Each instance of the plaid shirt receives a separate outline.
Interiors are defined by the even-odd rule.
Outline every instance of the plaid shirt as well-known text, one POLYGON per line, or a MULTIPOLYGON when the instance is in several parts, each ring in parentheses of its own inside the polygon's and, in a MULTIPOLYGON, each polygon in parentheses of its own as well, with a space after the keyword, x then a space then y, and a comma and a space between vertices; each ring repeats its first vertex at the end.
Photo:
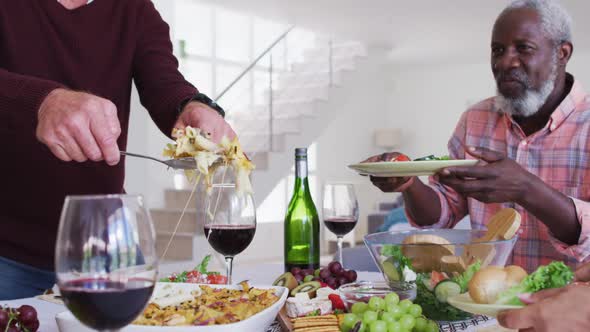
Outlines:
MULTIPOLYGON (((581 225, 581 235, 577 244, 569 246, 557 240, 543 223, 520 206, 514 203, 486 204, 471 198, 467 199, 450 188, 441 184, 431 177, 430 185, 439 196, 441 205, 441 215, 439 221, 428 228, 452 228, 469 212, 472 229, 484 229, 488 219, 501 209, 507 207, 514 207, 522 215, 520 234, 508 264, 518 264, 530 272, 540 265, 546 264, 554 260, 560 260, 575 268, 579 263, 587 260, 590 254, 590 99, 578 81, 574 81, 571 91, 553 113, 546 126, 537 132, 527 137, 512 117, 494 110, 494 98, 487 99, 474 106, 463 114, 448 145, 450 156, 454 159, 473 159, 463 149, 463 145, 481 147, 504 153, 528 171, 542 179, 545 183, 571 198, 575 206, 578 219, 581 225)), ((575 80, 568 73, 568 81, 575 80)), ((409 219, 413 226, 417 226, 413 220, 409 219)))

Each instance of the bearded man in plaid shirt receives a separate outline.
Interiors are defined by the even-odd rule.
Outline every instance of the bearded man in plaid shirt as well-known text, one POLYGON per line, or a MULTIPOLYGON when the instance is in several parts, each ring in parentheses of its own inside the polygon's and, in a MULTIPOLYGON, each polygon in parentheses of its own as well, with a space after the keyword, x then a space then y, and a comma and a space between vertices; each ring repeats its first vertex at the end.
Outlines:
MULTIPOLYGON (((539 266, 554 260, 564 261, 573 268, 590 256, 590 100, 581 85, 566 69, 573 52, 570 16, 557 2, 543 0, 520 0, 512 3, 500 14, 494 25, 491 43, 491 67, 497 86, 497 96, 484 100, 463 113, 448 144, 451 159, 476 159, 481 161, 476 166, 446 168, 431 178, 428 185, 415 178, 372 178, 372 183, 385 192, 403 192, 407 216, 413 226, 424 228, 452 228, 468 213, 473 229, 484 229, 491 216, 503 208, 512 207, 522 215, 519 237, 509 263, 519 265, 531 272, 539 266)), ((394 152, 368 158, 370 162, 393 160, 399 153, 394 152)))

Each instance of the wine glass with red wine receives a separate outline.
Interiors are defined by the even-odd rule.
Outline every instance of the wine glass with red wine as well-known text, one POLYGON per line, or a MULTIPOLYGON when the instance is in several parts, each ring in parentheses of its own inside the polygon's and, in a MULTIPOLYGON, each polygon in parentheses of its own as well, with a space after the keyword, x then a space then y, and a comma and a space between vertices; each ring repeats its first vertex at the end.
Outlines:
POLYGON ((253 239, 256 229, 256 208, 252 194, 243 192, 237 192, 235 184, 223 183, 213 184, 211 190, 207 193, 205 201, 206 212, 204 229, 206 238, 213 249, 224 256, 226 261, 227 281, 228 285, 232 283, 232 266, 234 257, 239 254, 247 248, 253 239))
POLYGON ((337 236, 338 253, 339 261, 343 266, 342 249, 343 237, 354 229, 358 220, 359 214, 358 204, 353 185, 346 183, 329 183, 324 186, 323 205, 323 217, 325 226, 333 233, 337 236))
POLYGON ((144 310, 153 291, 157 270, 157 259, 154 227, 141 196, 133 195, 99 195, 95 196, 70 196, 66 197, 61 216, 55 252, 57 280, 61 295, 67 307, 80 322, 93 329, 100 331, 115 331, 129 324, 144 310))

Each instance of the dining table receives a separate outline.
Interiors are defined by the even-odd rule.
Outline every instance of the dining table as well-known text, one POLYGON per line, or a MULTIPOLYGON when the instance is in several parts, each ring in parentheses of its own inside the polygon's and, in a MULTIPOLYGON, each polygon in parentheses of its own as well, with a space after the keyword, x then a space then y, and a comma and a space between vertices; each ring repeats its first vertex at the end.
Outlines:
MULTIPOLYGON (((58 313, 69 310, 63 304, 59 304, 47 301, 38 297, 33 297, 14 300, 0 301, 0 306, 6 306, 16 308, 25 304, 33 306, 37 311, 40 324, 39 332, 59 332, 55 317, 58 313)), ((233 274, 234 281, 248 280, 254 286, 267 286, 272 284, 276 277, 282 274, 284 269, 283 264, 275 263, 264 263, 253 265, 240 265, 235 268, 233 274)), ((496 320, 492 318, 481 316, 477 316, 472 319, 459 322, 453 322, 439 323, 440 331, 445 332, 468 331, 483 331, 498 325, 496 320)), ((168 275, 173 272, 178 272, 192 268, 191 262, 182 262, 178 263, 169 263, 160 265, 159 271, 159 275, 168 275)), ((383 281, 383 276, 378 272, 357 271, 358 275, 358 280, 371 281, 383 281)), ((276 321, 263 332, 289 332, 287 331, 282 331, 280 324, 276 321)))

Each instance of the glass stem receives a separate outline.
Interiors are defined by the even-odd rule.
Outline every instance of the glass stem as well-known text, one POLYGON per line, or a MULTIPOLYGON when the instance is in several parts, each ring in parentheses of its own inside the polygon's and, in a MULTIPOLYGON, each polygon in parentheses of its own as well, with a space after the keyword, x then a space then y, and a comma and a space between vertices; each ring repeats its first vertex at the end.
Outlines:
POLYGON ((341 236, 337 236, 337 241, 338 253, 339 261, 344 268, 343 259, 342 249, 343 243, 343 237, 341 236))
POLYGON ((226 271, 227 281, 227 285, 231 285, 232 283, 232 273, 233 257, 229 256, 227 257, 225 257, 226 263, 226 271))

